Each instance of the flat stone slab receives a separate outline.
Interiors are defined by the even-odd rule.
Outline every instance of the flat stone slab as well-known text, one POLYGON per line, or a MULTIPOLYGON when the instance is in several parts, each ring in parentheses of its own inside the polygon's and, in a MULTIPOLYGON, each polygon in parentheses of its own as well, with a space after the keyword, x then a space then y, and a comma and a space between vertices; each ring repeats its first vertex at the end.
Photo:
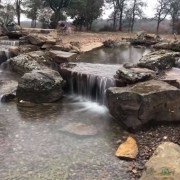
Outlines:
POLYGON ((77 57, 77 54, 75 53, 60 51, 59 51, 54 50, 50 51, 50 56, 57 64, 58 62, 58 64, 67 62, 72 61, 77 57))
POLYGON ((72 72, 77 72, 79 73, 92 75, 99 76, 103 77, 114 78, 114 76, 116 73, 116 71, 123 65, 116 65, 100 64, 84 63, 70 63, 68 64, 63 64, 61 67, 61 69, 65 69, 72 72))
POLYGON ((99 42, 93 42, 95 43, 91 43, 83 45, 80 49, 80 52, 83 53, 88 52, 101 47, 103 46, 103 43, 99 42))
POLYGON ((50 35, 54 38, 57 38, 57 30, 55 29, 48 29, 34 28, 22 28, 22 33, 25 34, 33 33, 42 34, 46 34, 50 35))
POLYGON ((74 76, 78 76, 80 74, 82 79, 83 79, 86 81, 88 81, 88 79, 90 76, 94 76, 96 78, 100 77, 101 78, 107 79, 110 81, 115 81, 116 85, 120 87, 125 86, 125 84, 123 81, 116 78, 113 76, 117 73, 115 72, 123 65, 112 65, 100 64, 82 63, 71 63, 67 64, 62 64, 60 67, 60 72, 62 76, 66 79, 72 76, 72 72, 74 76))
POLYGON ((165 72, 165 73, 161 78, 160 76, 160 80, 164 81, 178 88, 180 88, 180 69, 178 68, 173 68, 170 70, 165 72))
POLYGON ((151 70, 144 68, 128 68, 122 67, 116 72, 118 77, 119 78, 128 83, 133 83, 145 81, 150 79, 155 76, 155 72, 151 70))

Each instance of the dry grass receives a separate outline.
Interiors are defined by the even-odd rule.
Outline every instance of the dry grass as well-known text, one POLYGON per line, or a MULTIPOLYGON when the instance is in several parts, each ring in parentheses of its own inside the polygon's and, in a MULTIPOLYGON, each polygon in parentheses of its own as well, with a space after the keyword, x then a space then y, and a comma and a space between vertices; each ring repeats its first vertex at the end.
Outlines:
POLYGON ((95 42, 102 42, 108 39, 117 39, 121 40, 123 36, 124 37, 132 37, 136 34, 132 33, 128 33, 112 32, 104 32, 106 33, 102 32, 100 33, 84 32, 77 32, 70 34, 66 36, 64 35, 59 34, 59 39, 62 39, 62 42, 66 44, 66 43, 73 42, 71 41, 78 42, 76 41, 80 42, 81 45, 90 43, 95 42))
MULTIPOLYGON (((132 38, 137 33, 133 33, 115 32, 101 32, 97 33, 87 32, 75 32, 73 33, 68 34, 70 35, 65 35, 59 34, 59 39, 62 39, 62 42, 65 43, 65 44, 73 41, 74 42, 80 42, 81 45, 90 43, 95 42, 102 42, 108 39, 116 39, 120 40, 125 37, 128 38, 132 38)), ((162 34, 164 35, 159 35, 166 39, 171 40, 175 39, 174 38, 174 36, 169 34, 162 34)), ((180 39, 180 35, 177 35, 177 39, 180 39)))

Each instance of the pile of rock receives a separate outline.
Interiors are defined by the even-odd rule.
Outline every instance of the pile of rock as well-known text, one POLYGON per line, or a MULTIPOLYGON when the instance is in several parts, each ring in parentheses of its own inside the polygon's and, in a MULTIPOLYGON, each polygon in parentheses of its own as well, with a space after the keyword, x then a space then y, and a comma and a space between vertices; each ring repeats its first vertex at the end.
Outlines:
POLYGON ((153 45, 159 42, 162 42, 163 40, 160 36, 153 34, 148 34, 148 33, 144 31, 141 31, 137 33, 133 39, 131 39, 131 44, 134 45, 147 45, 145 46, 153 45))
POLYGON ((124 41, 116 40, 118 39, 115 40, 109 39, 103 42, 104 47, 113 48, 122 48, 129 47, 130 43, 124 41))
POLYGON ((125 82, 128 86, 126 87, 115 87, 107 89, 107 100, 109 109, 112 116, 122 125, 129 131, 137 131, 146 124, 153 121, 154 122, 179 122, 180 120, 179 106, 180 96, 179 84, 180 80, 180 72, 171 68, 175 67, 177 61, 180 57, 180 53, 168 50, 160 50, 158 51, 152 52, 142 57, 137 65, 130 64, 126 64, 121 67, 116 73, 116 77, 121 80, 125 82), (138 83, 134 85, 129 85, 127 84, 133 84, 138 83), (176 77, 173 76, 175 73, 176 77))
POLYGON ((54 71, 58 69, 58 65, 51 58, 49 52, 37 51, 34 52, 26 53, 10 59, 9 62, 10 65, 13 70, 20 74, 24 74, 24 75, 20 80, 17 87, 16 96, 19 100, 28 101, 36 103, 47 103, 56 101, 61 98, 63 93, 63 89, 65 82, 60 75, 58 71, 54 71))
POLYGON ((152 47, 155 49, 163 49, 176 51, 180 52, 180 40, 173 40, 175 41, 162 42, 157 44, 152 47))

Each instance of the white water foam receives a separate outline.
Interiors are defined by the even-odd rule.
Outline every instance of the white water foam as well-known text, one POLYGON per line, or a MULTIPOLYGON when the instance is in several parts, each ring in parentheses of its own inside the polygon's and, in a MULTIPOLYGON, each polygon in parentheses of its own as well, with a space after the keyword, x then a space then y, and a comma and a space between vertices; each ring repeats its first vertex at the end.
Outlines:
POLYGON ((81 96, 73 95, 72 95, 68 96, 68 97, 71 102, 70 104, 72 105, 72 104, 80 107, 79 108, 79 109, 74 112, 83 112, 87 111, 91 113, 93 113, 104 114, 108 112, 108 108, 106 106, 98 104, 97 102, 90 101, 86 99, 81 96))

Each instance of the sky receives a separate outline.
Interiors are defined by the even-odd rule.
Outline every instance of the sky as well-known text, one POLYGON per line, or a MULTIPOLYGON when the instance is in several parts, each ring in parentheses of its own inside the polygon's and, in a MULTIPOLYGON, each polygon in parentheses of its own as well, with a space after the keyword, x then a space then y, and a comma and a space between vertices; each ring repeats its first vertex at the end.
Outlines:
MULTIPOLYGON (((153 10, 156 3, 156 0, 144 0, 147 4, 147 6, 144 11, 144 12, 146 16, 146 17, 151 18, 152 18, 154 13, 153 10)), ((111 13, 112 11, 112 9, 108 9, 110 10, 105 10, 102 16, 103 19, 107 19, 111 13)), ((21 15, 21 20, 23 21, 28 20, 24 15, 21 15)))
MULTIPOLYGON (((153 10, 154 12, 154 8, 155 6, 157 1, 155 0, 144 0, 147 4, 147 6, 144 11, 144 15, 145 13, 146 17, 150 18, 153 17, 154 13, 153 10)), ((111 14, 112 10, 106 10, 103 15, 102 17, 103 19, 107 19, 110 14, 111 14)))

